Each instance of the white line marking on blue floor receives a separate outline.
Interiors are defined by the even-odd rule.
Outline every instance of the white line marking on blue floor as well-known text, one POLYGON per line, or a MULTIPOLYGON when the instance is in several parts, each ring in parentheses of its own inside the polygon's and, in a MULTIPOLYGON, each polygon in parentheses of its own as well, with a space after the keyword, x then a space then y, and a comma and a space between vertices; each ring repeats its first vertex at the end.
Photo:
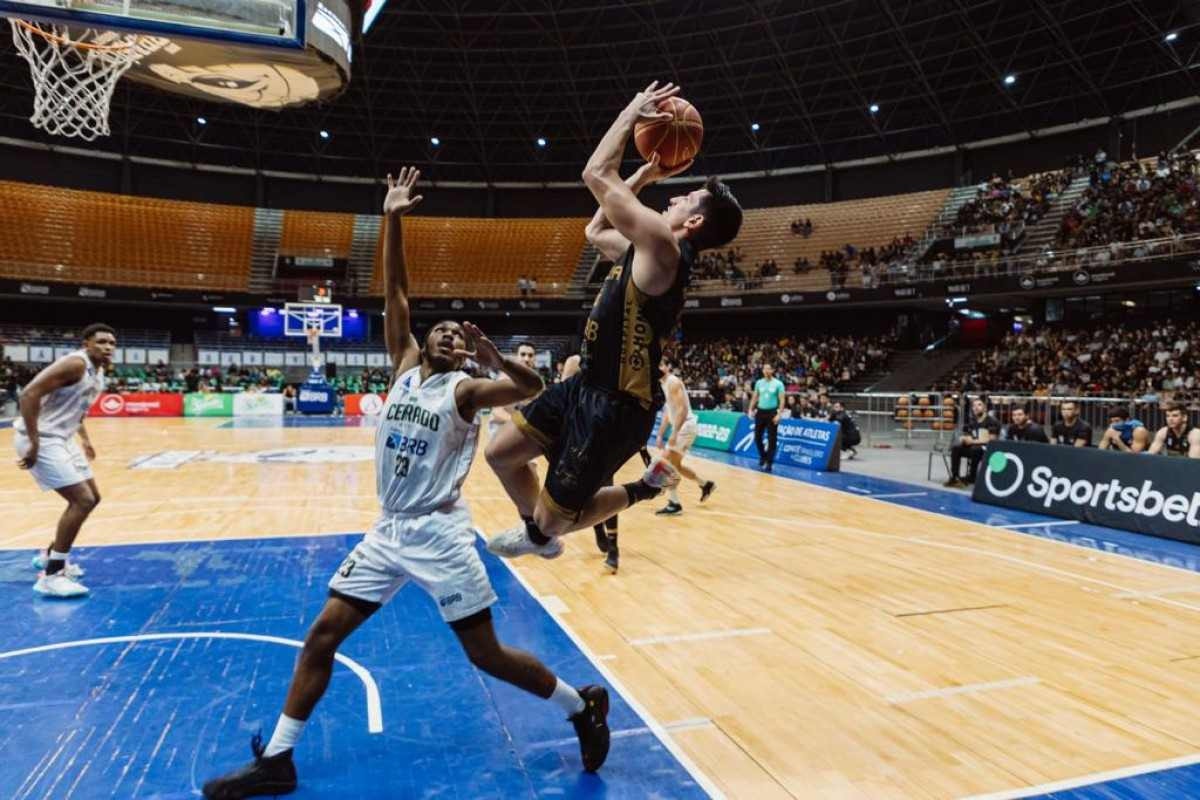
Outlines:
POLYGON ((1037 522, 1013 524, 997 525, 994 527, 1008 528, 1013 529, 1017 528, 1038 527, 1065 526, 1079 525, 1079 521, 1058 521, 1056 522, 1037 522))
POLYGON ((891 493, 870 495, 874 499, 887 499, 911 497, 922 496, 928 495, 928 492, 920 491, 922 492, 911 492, 891 493))
POLYGON ((851 491, 866 495, 872 495, 872 491, 864 488, 852 485, 848 485, 846 488, 851 491))
MULTIPOLYGON (((154 633, 107 637, 54 643, 4 652, 0 652, 0 660, 39 653, 88 646, 163 640, 210 639, 228 639, 271 643, 302 649, 305 642, 275 636, 247 633, 214 631, 210 632, 176 632, 154 633)), ((368 731, 373 734, 382 732, 383 727, 380 694, 377 684, 367 669, 352 659, 340 653, 335 653, 335 660, 347 667, 362 681, 366 694, 368 731)))

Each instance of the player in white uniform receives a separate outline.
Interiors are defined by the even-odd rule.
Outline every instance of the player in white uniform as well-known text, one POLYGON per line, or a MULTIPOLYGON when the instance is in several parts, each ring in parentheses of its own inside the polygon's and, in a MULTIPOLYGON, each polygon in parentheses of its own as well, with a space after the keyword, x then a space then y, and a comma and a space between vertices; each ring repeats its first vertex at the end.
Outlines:
MULTIPOLYGON (((689 467, 682 465, 683 458, 693 445, 698 434, 698 419, 692 409, 689 396, 682 380, 674 373, 672 360, 664 356, 660 364, 662 376, 661 382, 665 397, 665 405, 656 438, 656 448, 663 449, 665 428, 669 425, 672 433, 667 440, 664 455, 681 476, 699 484, 701 489, 700 502, 704 502, 716 488, 715 482, 701 478, 689 467)), ((657 515, 676 515, 682 513, 683 509, 676 486, 670 486, 668 504, 657 511, 657 515)))
POLYGON ((602 686, 570 687, 530 654, 498 643, 489 610, 496 598, 475 545, 476 534, 460 491, 476 450, 479 411, 531 398, 543 389, 541 376, 515 359, 503 357, 476 326, 449 321, 436 323, 420 347, 410 331, 407 272, 403 252, 401 217, 423 199, 411 194, 420 172, 406 167, 395 181, 389 176, 389 191, 384 202, 385 330, 394 375, 376 433, 377 490, 383 513, 330 579, 328 601, 307 634, 277 726, 265 749, 255 736, 253 763, 203 785, 204 797, 218 800, 289 793, 298 785, 291 752, 329 681, 337 649, 346 638, 411 579, 437 601, 444 620, 451 626, 470 660, 478 669, 556 704, 572 722, 579 738, 584 769, 594 771, 603 764, 609 748, 608 695, 602 686), (497 380, 472 378, 460 368, 467 357, 505 376, 497 380))
MULTIPOLYGON (((507 422, 511 420, 511 413, 517 404, 493 408, 489 417, 488 431, 489 439, 507 422)), ((524 342, 517 346, 516 358, 529 369, 536 369, 535 364, 536 351, 532 344, 524 342)))
POLYGON ((54 539, 45 552, 34 557, 34 567, 41 570, 33 591, 52 599, 85 596, 89 590, 78 580, 84 575, 81 567, 68 561, 68 555, 82 525, 99 502, 100 496, 89 462, 96 457, 83 422, 91 405, 104 388, 104 368, 109 365, 116 343, 115 331, 105 324, 92 324, 82 331, 83 347, 59 359, 41 371, 23 390, 20 397, 20 417, 14 424, 18 467, 30 472, 41 489, 55 491, 67 501, 67 507, 58 522, 54 539), (74 440, 77 433, 83 444, 82 453, 74 440))

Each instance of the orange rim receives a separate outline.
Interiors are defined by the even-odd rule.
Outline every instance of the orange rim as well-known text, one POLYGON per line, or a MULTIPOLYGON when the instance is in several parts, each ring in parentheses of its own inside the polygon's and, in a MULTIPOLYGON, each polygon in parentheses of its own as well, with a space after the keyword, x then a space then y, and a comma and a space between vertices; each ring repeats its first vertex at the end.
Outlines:
POLYGON ((47 40, 61 45, 70 46, 83 50, 110 51, 126 50, 134 46, 141 37, 132 42, 122 42, 110 45, 105 45, 75 41, 58 35, 50 31, 45 30, 34 24, 21 19, 11 18, 11 22, 47 40))

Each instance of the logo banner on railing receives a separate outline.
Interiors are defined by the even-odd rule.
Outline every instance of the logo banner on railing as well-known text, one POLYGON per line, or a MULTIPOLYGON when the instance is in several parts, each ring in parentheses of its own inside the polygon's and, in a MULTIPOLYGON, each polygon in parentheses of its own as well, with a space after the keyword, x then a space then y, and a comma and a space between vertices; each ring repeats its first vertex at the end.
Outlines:
MULTIPOLYGON (((778 427, 776 463, 824 471, 840 471, 840 428, 838 424, 815 419, 797 418, 781 420, 778 427)), ((745 415, 739 415, 740 419, 735 434, 734 454, 759 457, 760 453, 755 439, 755 422, 745 415)))
POLYGON ((190 393, 183 396, 183 415, 189 417, 227 417, 233 415, 233 395, 221 393, 190 393))
POLYGON ((183 396, 178 394, 160 393, 130 393, 126 394, 101 394, 89 409, 89 416, 128 417, 154 416, 159 417, 181 416, 183 412, 183 396))
POLYGON ((974 501, 1200 544, 1200 460, 1008 441, 991 442, 974 487, 974 501))

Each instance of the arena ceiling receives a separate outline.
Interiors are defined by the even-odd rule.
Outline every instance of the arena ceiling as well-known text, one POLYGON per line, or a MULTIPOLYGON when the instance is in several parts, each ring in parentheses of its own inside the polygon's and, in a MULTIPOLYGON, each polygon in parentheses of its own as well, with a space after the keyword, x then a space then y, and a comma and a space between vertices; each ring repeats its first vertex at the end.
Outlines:
MULTIPOLYGON (((340 98, 323 106, 274 113, 195 101, 126 83, 119 88, 112 113, 113 135, 94 146, 139 156, 256 169, 370 177, 403 163, 417 163, 440 181, 576 181, 582 165, 611 120, 637 89, 653 79, 676 81, 704 116, 706 135, 698 173, 727 173, 831 163, 952 145, 1111 115, 1200 95, 1195 65, 1200 54, 1200 21, 1191 3, 1154 0, 627 0, 392 0, 355 53, 353 81, 340 98)), ((38 140, 27 121, 31 100, 28 70, 8 46, 0 79, 0 136, 38 140)))

